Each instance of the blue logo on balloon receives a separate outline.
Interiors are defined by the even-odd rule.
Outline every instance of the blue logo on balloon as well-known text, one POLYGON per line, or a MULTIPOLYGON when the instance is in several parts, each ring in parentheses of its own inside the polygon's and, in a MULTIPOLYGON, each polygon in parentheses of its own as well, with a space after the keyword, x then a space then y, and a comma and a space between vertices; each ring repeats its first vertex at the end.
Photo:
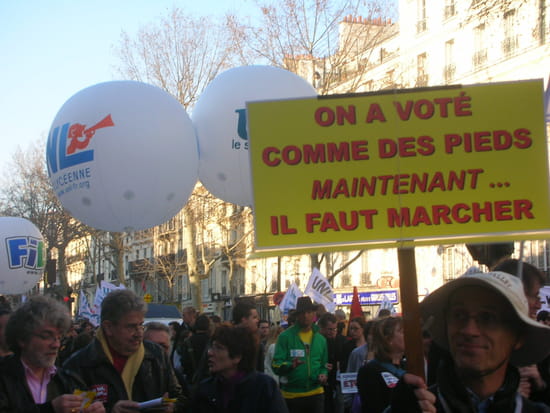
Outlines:
POLYGON ((22 236, 20 237, 15 237, 7 238, 6 242, 9 266, 11 269, 22 268, 22 267, 35 270, 44 269, 44 242, 38 238, 27 236, 22 236))

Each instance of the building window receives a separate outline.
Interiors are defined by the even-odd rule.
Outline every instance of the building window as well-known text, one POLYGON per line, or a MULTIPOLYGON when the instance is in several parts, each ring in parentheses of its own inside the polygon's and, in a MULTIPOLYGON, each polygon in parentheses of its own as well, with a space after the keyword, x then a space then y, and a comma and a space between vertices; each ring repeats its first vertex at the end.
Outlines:
POLYGON ((361 274, 361 285, 365 286, 371 284, 371 276, 370 272, 364 272, 362 273, 361 274))
POLYGON ((456 13, 455 0, 447 0, 445 1, 444 18, 446 19, 456 15, 456 13))
POLYGON ((222 295, 226 295, 228 290, 228 279, 227 270, 222 270, 221 273, 221 291, 222 295))
POLYGON ((454 61, 454 39, 450 39, 445 44, 445 68, 444 77, 446 83, 451 83, 455 76, 455 71, 456 69, 454 61))
POLYGON ((513 54, 518 47, 518 39, 517 35, 515 31, 515 23, 516 17, 515 10, 508 10, 504 15, 504 39, 502 45, 503 53, 505 56, 509 56, 513 54))
POLYGON ((417 79, 416 86, 420 87, 427 86, 428 82, 428 76, 426 72, 426 67, 427 57, 426 53, 422 53, 417 56, 417 79))
POLYGON ((417 0, 417 34, 424 32, 427 30, 426 6, 426 0, 417 0))
POLYGON ((485 42, 485 24, 480 24, 474 28, 474 47, 473 64, 475 70, 485 65, 487 61, 487 48, 485 42))
POLYGON ((341 286, 346 287, 350 286, 351 284, 351 278, 349 274, 342 274, 341 279, 341 286))

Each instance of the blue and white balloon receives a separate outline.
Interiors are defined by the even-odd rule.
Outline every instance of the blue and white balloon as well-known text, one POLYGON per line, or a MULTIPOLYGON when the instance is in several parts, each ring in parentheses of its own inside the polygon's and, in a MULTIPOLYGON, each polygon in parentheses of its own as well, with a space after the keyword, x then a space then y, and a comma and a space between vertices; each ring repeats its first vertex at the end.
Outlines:
POLYGON ((213 195, 225 201, 244 206, 251 206, 253 201, 251 172, 248 150, 249 137, 247 132, 246 111, 246 101, 265 100, 310 97, 316 96, 316 91, 307 81, 292 72, 279 68, 268 66, 244 66, 227 70, 216 77, 207 87, 200 97, 192 113, 192 118, 199 144, 199 180, 213 195))
POLYGON ((158 87, 136 81, 112 81, 91 86, 77 93, 63 105, 52 124, 47 142, 47 160, 51 183, 56 194, 64 207, 76 218, 93 228, 118 232, 145 229, 161 224, 175 215, 186 203, 197 181, 198 175, 198 150, 193 125, 183 106, 172 96, 158 87))
POLYGON ((43 236, 35 225, 27 219, 16 217, 0 217, 0 294, 24 294, 34 287, 41 278, 44 271, 46 260, 46 254, 43 236))

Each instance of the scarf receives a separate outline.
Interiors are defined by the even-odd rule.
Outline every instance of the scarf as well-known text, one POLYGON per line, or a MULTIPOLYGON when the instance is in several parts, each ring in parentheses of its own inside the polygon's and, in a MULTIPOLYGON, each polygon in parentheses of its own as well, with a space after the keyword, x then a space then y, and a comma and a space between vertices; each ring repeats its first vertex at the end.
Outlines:
MULTIPOLYGON (((121 374, 121 378, 125 387, 129 400, 132 400, 132 390, 136 375, 143 361, 145 352, 143 343, 141 343, 137 351, 128 357, 121 374)), ((114 365, 113 357, 107 340, 101 328, 97 331, 96 337, 99 341, 105 354, 111 363, 114 365)))

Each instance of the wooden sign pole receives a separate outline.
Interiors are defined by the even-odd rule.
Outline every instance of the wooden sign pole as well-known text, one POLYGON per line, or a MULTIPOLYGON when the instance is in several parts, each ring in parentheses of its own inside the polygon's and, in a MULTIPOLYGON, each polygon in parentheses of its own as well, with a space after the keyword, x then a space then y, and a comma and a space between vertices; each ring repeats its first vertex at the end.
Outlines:
POLYGON ((415 258, 415 251, 413 247, 410 248, 398 248, 398 258, 400 277, 400 292, 402 307, 405 347, 405 354, 407 358, 407 371, 424 378, 424 361, 421 326, 421 317, 418 299, 417 276, 415 258))

